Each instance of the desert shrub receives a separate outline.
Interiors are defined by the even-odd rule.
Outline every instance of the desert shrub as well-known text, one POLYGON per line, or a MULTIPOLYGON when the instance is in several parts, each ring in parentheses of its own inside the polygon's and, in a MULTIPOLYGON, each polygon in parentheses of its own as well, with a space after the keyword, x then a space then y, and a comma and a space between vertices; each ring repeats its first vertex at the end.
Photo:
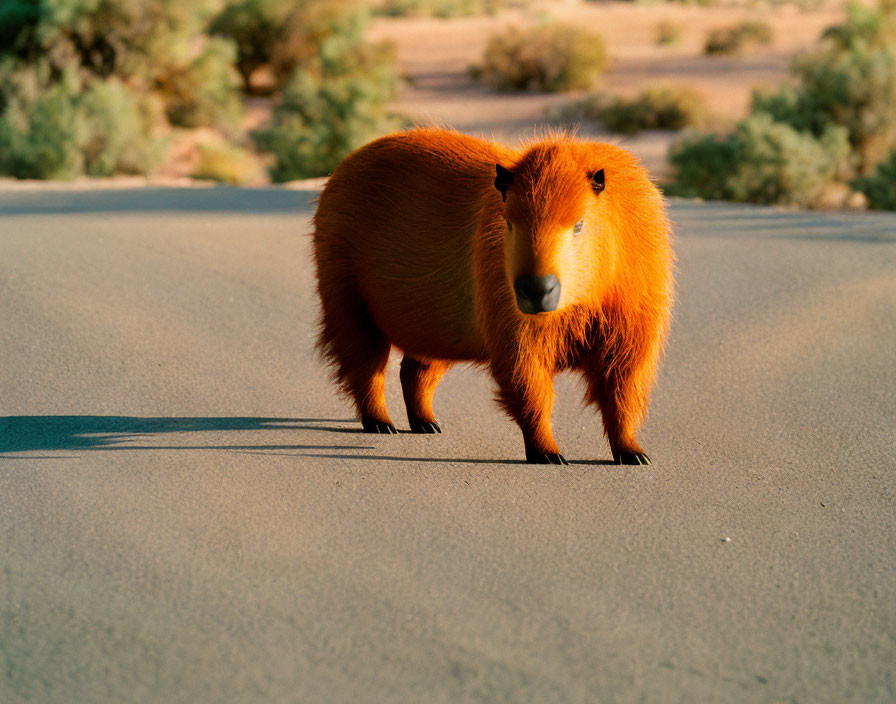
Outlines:
POLYGON ((41 60, 48 62, 56 76, 74 66, 84 73, 103 78, 115 75, 148 87, 172 67, 189 59, 191 42, 201 31, 215 0, 193 0, 186 2, 175 0, 5 0, 0 5, 0 56, 14 57, 28 64, 41 60))
MULTIPOLYGON (((156 100, 169 101, 173 110, 176 96, 166 90, 180 74, 194 72, 195 36, 200 32, 212 0, 185 3, 168 0, 6 0, 0 4, 0 119, 3 135, 2 171, 19 177, 66 178, 85 173, 92 175, 146 172, 158 161, 158 143, 153 134, 153 121, 164 117, 162 112, 149 109, 156 100)), ((193 92, 201 98, 213 83, 208 70, 202 70, 182 93, 193 92)), ((207 67, 210 54, 198 56, 196 67, 207 67)), ((226 96, 218 92, 213 99, 217 107, 226 103, 226 96)))
POLYGON ((675 180, 667 190, 670 194, 747 202, 809 206, 817 200, 827 184, 843 173, 849 154, 849 146, 845 129, 833 127, 819 138, 798 131, 788 125, 773 121, 768 115, 756 114, 740 122, 733 133, 722 137, 710 135, 686 135, 670 152, 670 161, 676 171, 675 180))
POLYGON ((356 29, 347 27, 353 23, 362 27, 366 21, 368 12, 367 3, 357 0, 231 0, 210 23, 209 30, 213 35, 225 37, 235 41, 237 48, 236 65, 243 79, 244 89, 248 92, 257 92, 251 78, 256 69, 267 67, 274 78, 274 89, 283 89, 292 79, 293 74, 298 68, 313 63, 324 45, 334 41, 334 34, 346 30, 350 41, 360 44, 356 29))
POLYGON ((198 145, 199 161, 196 168, 192 174, 194 178, 214 181, 227 184, 241 184, 252 180, 258 176, 258 166, 251 153, 247 150, 228 143, 207 143, 198 145))
POLYGON ((657 24, 655 32, 655 40, 658 45, 665 46, 670 46, 678 44, 681 40, 682 28, 680 24, 667 20, 663 20, 657 24))
POLYGON ((210 35, 229 38, 235 42, 237 54, 235 65, 243 80, 243 87, 246 92, 253 92, 251 76, 260 67, 270 63, 279 42, 283 41, 283 34, 290 5, 284 0, 240 0, 235 2, 229 2, 211 22, 209 26, 210 35))
POLYGON ((704 53, 708 55, 735 55, 740 54, 757 45, 770 44, 773 39, 773 32, 771 26, 763 21, 744 21, 737 25, 712 29, 707 35, 704 47, 704 53))
POLYGON ((476 71, 483 79, 502 90, 538 90, 551 92, 590 88, 607 68, 609 63, 602 36, 586 29, 564 24, 543 24, 524 29, 512 28, 491 38, 484 53, 483 62, 476 71))
POLYGON ((738 144, 733 134, 723 136, 710 134, 688 133, 670 150, 669 161, 676 173, 674 181, 665 187, 666 194, 687 197, 697 197, 713 200, 733 200, 733 194, 730 181, 737 168, 738 144))
POLYGON ((819 135, 832 125, 840 125, 846 128, 857 158, 857 166, 860 173, 869 173, 896 145, 896 14, 879 9, 851 6, 846 23, 827 30, 821 49, 798 57, 791 69, 798 81, 796 87, 786 86, 773 93, 753 95, 753 111, 765 113, 800 130, 819 135))
POLYGON ((400 16, 431 16, 443 18, 495 13, 505 4, 505 0, 387 0, 375 9, 378 14, 395 17, 400 16))
POLYGON ((589 96, 563 109, 559 116, 565 120, 592 120, 602 122, 608 131, 631 135, 645 129, 667 129, 678 130, 688 127, 698 127, 704 123, 707 115, 706 100, 700 92, 688 87, 672 85, 660 85, 646 89, 637 97, 631 100, 600 94, 589 96))
POLYGON ((275 172, 278 178, 325 172, 349 150, 391 126, 384 109, 397 87, 393 56, 387 48, 365 46, 361 33, 368 14, 362 0, 43 0, 0 0, 0 172, 39 178, 145 172, 158 160, 157 134, 170 126, 213 126, 226 132, 236 128, 241 112, 240 86, 262 65, 274 78, 275 88, 288 87, 270 124, 258 133, 258 142, 277 150, 275 172))
POLYGON ((677 173, 669 192, 715 198, 812 205, 826 187, 843 190, 847 182, 865 194, 873 207, 889 207, 888 180, 896 177, 896 166, 891 155, 896 149, 896 2, 873 7, 850 5, 846 22, 826 30, 819 48, 797 58, 791 68, 796 82, 771 92, 754 94, 750 118, 740 123, 734 133, 723 137, 690 135, 673 149, 670 156, 677 173))
POLYGON ((219 38, 211 38, 197 57, 187 64, 171 71, 159 86, 166 97, 166 114, 172 124, 185 127, 210 126, 234 127, 242 113, 242 105, 239 94, 240 78, 235 68, 236 51, 232 42, 219 38))
POLYGON ((704 53, 708 55, 732 55, 740 53, 744 47, 736 28, 728 27, 723 28, 716 28, 709 31, 704 46, 704 53))
POLYGON ((350 1, 338 2, 331 0, 237 0, 228 3, 212 21, 208 30, 214 35, 229 38, 235 42, 237 47, 236 66, 242 77, 244 90, 248 92, 258 92, 252 81, 252 74, 261 67, 267 67, 274 76, 276 89, 283 89, 298 65, 313 60, 321 43, 328 33, 328 26, 347 11, 356 11, 359 5, 350 1))
POLYGON ((0 118, 0 172, 19 178, 48 179, 69 179, 78 176, 83 171, 83 159, 78 147, 81 121, 75 106, 75 90, 70 81, 59 81, 34 96, 26 94, 8 95, 5 108, 0 118))
POLYGON ((829 46, 845 51, 864 47, 869 45, 879 48, 896 43, 896 3, 883 1, 876 6, 871 6, 852 2, 847 5, 847 20, 841 24, 830 27, 823 33, 822 38, 829 46))
POLYGON ((7 91, 7 104, 0 117, 0 172, 19 178, 68 179, 85 173, 92 176, 104 176, 116 173, 147 173, 159 163, 162 143, 151 135, 152 112, 148 105, 144 105, 116 79, 95 80, 84 90, 72 75, 46 85, 32 69, 23 69, 8 77, 16 84, 16 89, 7 91))
POLYGON ((770 24, 761 20, 748 20, 741 23, 738 28, 740 34, 746 43, 763 44, 769 44, 773 42, 774 35, 773 30, 770 24))
POLYGON ((276 182, 324 175, 330 172, 346 154, 373 138, 398 126, 398 122, 387 113, 386 106, 398 89, 394 63, 394 48, 388 45, 364 45, 361 39, 365 16, 355 11, 331 16, 330 29, 313 60, 304 62, 295 71, 274 111, 272 122, 254 134, 258 145, 274 154, 275 162, 270 174, 276 182))
POLYGON ((81 124, 81 132, 76 143, 83 158, 85 173, 91 176, 109 176, 116 173, 147 174, 162 160, 162 141, 152 136, 153 112, 150 105, 138 99, 117 79, 111 78, 105 81, 96 81, 79 97, 76 104, 81 124))
POLYGON ((865 194, 868 200, 869 207, 879 210, 896 210, 896 151, 892 151, 886 160, 882 161, 877 167, 875 171, 867 176, 854 180, 851 185, 857 190, 865 194))

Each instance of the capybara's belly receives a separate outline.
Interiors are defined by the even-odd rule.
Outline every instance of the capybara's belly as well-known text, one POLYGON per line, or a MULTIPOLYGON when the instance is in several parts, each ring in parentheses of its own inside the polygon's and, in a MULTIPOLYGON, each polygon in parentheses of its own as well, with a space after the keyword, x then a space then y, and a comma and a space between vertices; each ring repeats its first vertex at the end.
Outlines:
POLYGON ((406 231, 399 220, 389 230, 369 233, 359 254, 355 269, 359 289, 378 328, 392 344, 413 356, 457 360, 478 360, 485 358, 485 343, 478 328, 469 240, 467 236, 447 236, 446 232, 418 233, 412 238, 401 236, 406 231))

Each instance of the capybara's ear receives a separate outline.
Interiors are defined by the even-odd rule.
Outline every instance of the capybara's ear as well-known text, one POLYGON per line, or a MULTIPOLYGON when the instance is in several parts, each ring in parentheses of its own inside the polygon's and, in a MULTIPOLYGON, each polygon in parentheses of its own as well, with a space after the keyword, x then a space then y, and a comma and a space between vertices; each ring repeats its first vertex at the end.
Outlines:
POLYGON ((502 196, 502 200, 506 201, 507 190, 513 182, 514 177, 513 173, 499 164, 496 164, 496 177, 494 183, 497 190, 501 192, 502 196))
POLYGON ((605 188, 605 176, 604 169, 600 169, 600 170, 589 175, 591 182, 592 188, 595 194, 600 194, 605 188))

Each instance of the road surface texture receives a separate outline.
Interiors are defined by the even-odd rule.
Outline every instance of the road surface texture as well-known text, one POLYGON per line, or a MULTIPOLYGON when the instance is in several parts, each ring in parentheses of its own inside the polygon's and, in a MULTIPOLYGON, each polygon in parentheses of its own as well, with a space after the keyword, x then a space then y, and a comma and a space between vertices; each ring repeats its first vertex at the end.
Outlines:
MULTIPOLYGON (((212 189, 49 190, 5 188, 0 201, 0 701, 49 703, 198 702, 893 702, 896 689, 896 216, 780 212, 766 208, 678 202, 672 204, 680 262, 674 327, 642 440, 655 462, 651 467, 612 467, 596 414, 584 408, 578 379, 560 376, 553 422, 570 467, 525 465, 520 431, 496 408, 486 373, 466 366, 450 371, 435 398, 443 436, 363 435, 313 352, 317 306, 308 230, 316 191, 212 189)), ((395 364, 390 367, 389 403, 397 425, 406 429, 395 364)))

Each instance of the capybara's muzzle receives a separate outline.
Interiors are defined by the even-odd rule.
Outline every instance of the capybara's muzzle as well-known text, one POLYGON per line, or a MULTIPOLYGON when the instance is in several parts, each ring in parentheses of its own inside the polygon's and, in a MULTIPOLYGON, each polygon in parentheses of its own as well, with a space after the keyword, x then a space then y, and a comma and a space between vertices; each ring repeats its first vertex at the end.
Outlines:
POLYGON ((560 281, 555 274, 544 276, 537 276, 523 275, 518 277, 513 284, 519 309, 526 314, 534 314, 553 311, 557 308, 559 302, 561 287, 560 281))

